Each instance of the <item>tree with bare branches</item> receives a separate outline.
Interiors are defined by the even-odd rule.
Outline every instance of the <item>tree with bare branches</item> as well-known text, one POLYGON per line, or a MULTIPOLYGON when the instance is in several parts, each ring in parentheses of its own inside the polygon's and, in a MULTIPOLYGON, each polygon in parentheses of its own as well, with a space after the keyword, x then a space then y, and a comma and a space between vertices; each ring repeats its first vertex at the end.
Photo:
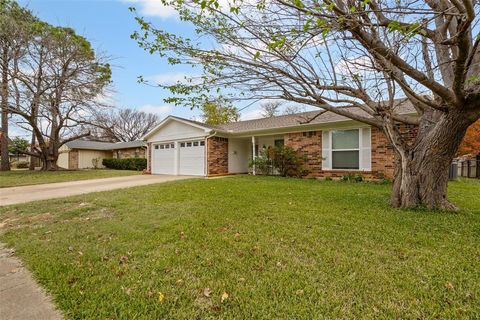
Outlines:
POLYGON ((156 114, 148 113, 128 108, 124 108, 122 109, 113 109, 105 111, 96 112, 88 129, 91 133, 91 136, 99 140, 114 142, 125 142, 138 140, 155 127, 158 123, 159 119, 156 114))
POLYGON ((282 102, 278 101, 266 101, 268 102, 261 103, 260 106, 260 113, 263 118, 268 118, 272 117, 277 116, 280 114, 280 107, 282 106, 282 102))
POLYGON ((393 147, 396 157, 396 170, 390 202, 392 206, 407 208, 423 205, 430 208, 456 209, 447 199, 447 170, 468 127, 480 117, 480 61, 478 27, 478 0, 388 0, 384 1, 370 0, 309 0, 235 1, 230 2, 165 0, 164 3, 176 8, 181 18, 194 24, 200 36, 211 39, 211 46, 158 29, 140 17, 136 18, 142 29, 132 34, 142 48, 169 57, 170 62, 197 66, 200 62, 204 72, 203 83, 180 83, 168 86, 178 103, 194 103, 219 91, 226 97, 229 92, 231 99, 280 99, 317 107, 370 125, 383 131, 393 147), (406 98, 415 108, 416 114, 404 114, 397 109, 398 98, 406 98), (412 144, 401 133, 401 125, 418 126, 418 133, 412 144))
POLYGON ((81 126, 90 121, 94 109, 99 109, 98 97, 103 94, 110 82, 111 73, 109 64, 93 50, 89 42, 83 37, 76 34, 72 29, 52 26, 43 22, 36 21, 29 32, 22 35, 22 45, 9 68, 9 92, 8 111, 17 117, 17 125, 26 130, 31 131, 36 141, 31 150, 24 153, 42 159, 42 170, 56 170, 59 148, 68 142, 89 135, 89 132, 81 132, 81 126))
POLYGON ((22 47, 23 35, 29 31, 36 18, 27 10, 18 5, 15 1, 7 0, 0 0, 0 98, 1 118, 0 131, 0 156, 1 160, 0 167, 0 171, 5 171, 10 170, 9 153, 9 137, 9 120, 10 114, 8 110, 9 90, 9 80, 10 82, 9 70, 12 66, 12 64, 22 47))

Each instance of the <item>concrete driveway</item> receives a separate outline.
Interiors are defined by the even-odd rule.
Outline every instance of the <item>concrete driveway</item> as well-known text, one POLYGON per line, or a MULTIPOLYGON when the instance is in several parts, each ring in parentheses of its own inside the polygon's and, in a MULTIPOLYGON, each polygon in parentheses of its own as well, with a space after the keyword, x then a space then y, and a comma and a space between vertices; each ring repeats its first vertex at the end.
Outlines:
POLYGON ((16 187, 6 188, 0 188, 0 206, 10 205, 42 200, 53 199, 94 192, 111 190, 146 185, 200 177, 186 176, 152 175, 136 175, 134 176, 119 177, 98 179, 75 181, 16 187))

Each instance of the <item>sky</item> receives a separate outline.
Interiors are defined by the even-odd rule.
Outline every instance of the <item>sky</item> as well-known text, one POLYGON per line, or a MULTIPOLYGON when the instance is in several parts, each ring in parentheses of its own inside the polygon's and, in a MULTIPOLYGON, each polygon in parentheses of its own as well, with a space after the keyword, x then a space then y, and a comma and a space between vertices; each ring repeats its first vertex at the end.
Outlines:
MULTIPOLYGON (((132 6, 136 8, 139 15, 144 16, 159 28, 187 35, 191 33, 191 27, 185 22, 180 22, 173 9, 164 7, 158 0, 19 0, 20 4, 29 8, 41 19, 51 24, 73 28, 77 33, 85 37, 92 43, 93 47, 112 58, 112 94, 105 98, 118 107, 127 107, 158 114, 162 118, 171 114, 186 118, 199 118, 199 110, 166 104, 163 99, 171 95, 169 91, 160 88, 137 83, 138 76, 154 80, 163 84, 182 80, 185 75, 192 74, 192 67, 182 66, 171 66, 162 58, 157 55, 151 55, 140 48, 134 40, 130 39, 132 32, 138 29, 133 13, 127 9, 132 6)), ((259 117, 259 105, 255 105, 242 111, 241 120, 259 117)))

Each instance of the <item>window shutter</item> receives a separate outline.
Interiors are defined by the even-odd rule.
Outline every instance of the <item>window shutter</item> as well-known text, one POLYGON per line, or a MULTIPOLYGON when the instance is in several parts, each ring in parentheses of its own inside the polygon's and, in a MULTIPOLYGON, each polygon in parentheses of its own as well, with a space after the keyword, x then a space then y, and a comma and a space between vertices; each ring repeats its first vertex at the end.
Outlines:
POLYGON ((330 131, 322 131, 322 170, 330 170, 331 168, 330 146, 330 131))
POLYGON ((360 147, 360 170, 369 171, 371 171, 371 128, 361 128, 360 131, 360 147))

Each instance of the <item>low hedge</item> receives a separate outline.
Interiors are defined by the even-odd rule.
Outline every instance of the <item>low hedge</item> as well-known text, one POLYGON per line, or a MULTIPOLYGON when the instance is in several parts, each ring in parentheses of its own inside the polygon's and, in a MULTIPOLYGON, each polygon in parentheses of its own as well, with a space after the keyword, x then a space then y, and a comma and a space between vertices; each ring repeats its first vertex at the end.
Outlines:
POLYGON ((103 166, 110 169, 123 170, 136 170, 138 171, 146 169, 147 165, 147 160, 144 158, 126 158, 122 159, 108 158, 104 158, 102 161, 103 166))

